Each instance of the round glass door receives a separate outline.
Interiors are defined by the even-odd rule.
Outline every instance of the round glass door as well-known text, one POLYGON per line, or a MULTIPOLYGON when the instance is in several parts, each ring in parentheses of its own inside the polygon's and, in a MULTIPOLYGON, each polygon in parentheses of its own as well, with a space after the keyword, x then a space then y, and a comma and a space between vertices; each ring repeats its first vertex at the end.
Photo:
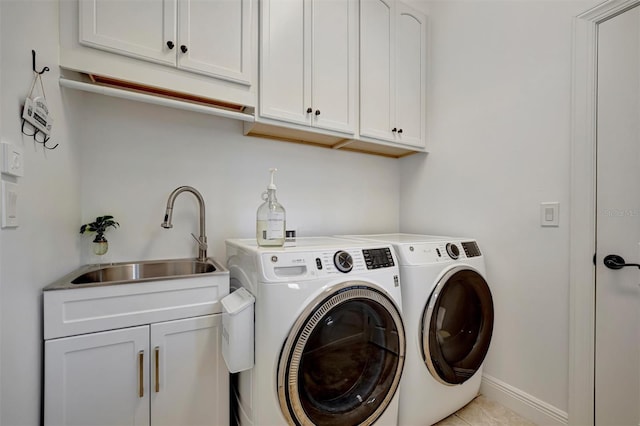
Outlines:
POLYGON ((443 384, 454 385, 463 383, 475 374, 482 364, 489 348, 492 333, 494 317, 492 296, 487 283, 480 273, 469 267, 456 267, 444 275, 435 288, 423 313, 422 326, 423 358, 426 365, 433 377, 443 384))
POLYGON ((404 364, 405 352, 405 340, 404 329, 398 308, 394 302, 382 292, 363 282, 349 282, 332 289, 329 296, 321 296, 303 313, 293 327, 283 347, 278 368, 278 394, 281 407, 289 423, 301 425, 370 425, 383 413, 396 392, 404 364))

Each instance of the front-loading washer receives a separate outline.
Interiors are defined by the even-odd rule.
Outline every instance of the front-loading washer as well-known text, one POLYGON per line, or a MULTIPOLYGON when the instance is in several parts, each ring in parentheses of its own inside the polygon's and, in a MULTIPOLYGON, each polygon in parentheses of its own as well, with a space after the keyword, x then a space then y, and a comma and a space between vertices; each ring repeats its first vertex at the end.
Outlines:
POLYGON ((399 425, 430 425, 454 413, 478 395, 481 381, 483 363, 491 341, 494 318, 492 295, 486 279, 484 259, 476 239, 407 234, 379 234, 373 235, 345 236, 349 238, 392 244, 398 257, 402 287, 403 315, 407 337, 407 352, 404 372, 400 386, 399 425))
POLYGON ((398 389, 405 361, 405 333, 401 313, 402 299, 397 259, 392 246, 385 243, 356 241, 329 237, 297 238, 295 247, 270 248, 257 246, 255 240, 226 240, 227 260, 232 289, 243 287, 255 296, 255 360, 253 368, 232 376, 232 414, 239 425, 397 425, 398 389))

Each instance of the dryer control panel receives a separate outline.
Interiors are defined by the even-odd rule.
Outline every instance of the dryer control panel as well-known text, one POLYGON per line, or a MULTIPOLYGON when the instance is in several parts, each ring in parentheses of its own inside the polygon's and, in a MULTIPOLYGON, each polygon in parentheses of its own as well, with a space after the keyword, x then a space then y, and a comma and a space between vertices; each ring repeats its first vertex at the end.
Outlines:
POLYGON ((418 242, 413 244, 403 244, 397 251, 401 264, 406 265, 419 265, 431 263, 448 262, 474 258, 483 256, 476 241, 470 240, 461 240, 459 241, 418 242))

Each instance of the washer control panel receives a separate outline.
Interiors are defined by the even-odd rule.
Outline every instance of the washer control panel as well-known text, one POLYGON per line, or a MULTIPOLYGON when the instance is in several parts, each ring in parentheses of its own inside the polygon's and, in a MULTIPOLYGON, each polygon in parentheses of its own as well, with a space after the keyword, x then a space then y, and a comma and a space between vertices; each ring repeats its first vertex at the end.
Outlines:
POLYGON ((382 268, 389 268, 397 266, 392 250, 389 246, 377 248, 360 248, 316 251, 305 251, 295 252, 286 250, 277 252, 265 253, 261 256, 262 260, 262 267, 265 277, 276 280, 289 279, 293 280, 306 279, 313 279, 324 276, 364 272, 378 270, 382 268))
POLYGON ((385 248, 365 249, 363 251, 364 258, 368 269, 375 269, 382 268, 391 267, 395 266, 394 260, 390 248, 386 247, 385 248))

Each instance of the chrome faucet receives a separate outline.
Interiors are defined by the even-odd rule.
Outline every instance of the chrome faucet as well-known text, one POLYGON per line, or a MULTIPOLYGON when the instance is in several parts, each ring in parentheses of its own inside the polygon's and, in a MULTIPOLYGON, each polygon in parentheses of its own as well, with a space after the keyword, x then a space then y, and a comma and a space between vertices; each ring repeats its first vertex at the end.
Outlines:
POLYGON ((171 222, 174 203, 177 196, 184 191, 192 193, 198 200, 199 206, 199 218, 200 236, 198 237, 191 233, 192 237, 198 242, 198 261, 205 261, 207 258, 207 240, 205 226, 205 203, 201 194, 194 188, 190 186, 180 186, 173 191, 169 196, 167 203, 166 212, 164 218, 164 222, 160 225, 164 228, 169 229, 173 227, 171 222))

